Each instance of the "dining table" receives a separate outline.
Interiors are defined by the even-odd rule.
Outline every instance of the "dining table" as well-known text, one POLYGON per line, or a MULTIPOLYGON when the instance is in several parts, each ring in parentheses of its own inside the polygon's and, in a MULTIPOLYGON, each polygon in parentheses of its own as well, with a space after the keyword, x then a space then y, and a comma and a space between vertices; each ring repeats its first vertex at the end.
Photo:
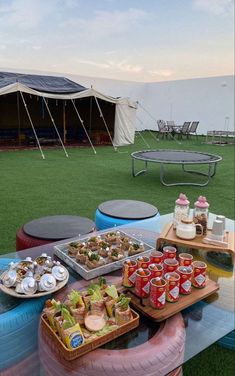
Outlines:
MULTIPOLYGON (((40 321, 40 317, 46 300, 50 298, 62 297, 73 288, 83 288, 90 282, 85 280, 68 265, 62 262, 69 272, 68 284, 55 294, 39 297, 27 298, 10 296, 0 290, 0 376, 18 375, 51 376, 75 375, 98 376, 104 375, 121 376, 133 374, 137 376, 167 375, 176 376, 181 374, 183 365, 213 344, 226 336, 234 330, 234 258, 226 250, 218 251, 203 250, 190 248, 186 251, 192 254, 194 259, 204 261, 207 265, 208 277, 219 284, 219 290, 212 295, 191 305, 178 313, 161 322, 156 322, 140 313, 140 325, 130 332, 123 335, 77 359, 71 360, 65 360, 52 340, 43 334, 40 321)), ((92 232, 89 236, 101 235, 108 231, 121 231, 130 236, 149 245, 155 250, 157 240, 163 229, 173 218, 173 212, 159 216, 155 223, 148 219, 134 222, 106 230, 92 232)), ((10 262, 29 257, 35 258, 43 253, 56 258, 54 246, 63 245, 64 240, 16 252, 5 253, 0 256, 0 274, 7 269, 10 262)), ((122 270, 120 269, 106 275, 107 281, 114 283, 121 281, 122 270)), ((235 222, 231 219, 226 218, 226 231, 234 231, 235 222)), ((212 227, 216 214, 210 213, 208 227, 212 227)), ((73 241, 86 239, 88 235, 81 235, 68 240, 73 241)))

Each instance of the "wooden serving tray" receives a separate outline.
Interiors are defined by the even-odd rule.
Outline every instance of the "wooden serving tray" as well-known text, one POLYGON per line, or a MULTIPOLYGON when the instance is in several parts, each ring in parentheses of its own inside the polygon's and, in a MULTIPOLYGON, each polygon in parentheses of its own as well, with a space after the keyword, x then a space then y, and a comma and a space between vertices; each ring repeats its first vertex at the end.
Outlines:
POLYGON ((127 296, 131 297, 131 305, 140 312, 149 318, 157 322, 160 322, 170 317, 197 302, 213 294, 219 290, 219 285, 215 282, 207 278, 206 285, 204 288, 199 289, 192 287, 192 292, 188 295, 180 295, 179 301, 174 303, 166 302, 165 308, 158 310, 160 309, 155 309, 150 306, 149 298, 142 299, 136 296, 134 289, 129 289, 124 291, 127 296))
POLYGON ((225 245, 216 245, 202 242, 204 238, 211 234, 212 230, 208 229, 206 236, 198 236, 192 240, 188 240, 182 239, 176 236, 176 232, 173 228, 172 222, 169 222, 164 228, 157 240, 156 245, 157 249, 165 242, 181 246, 184 246, 188 248, 195 249, 209 250, 211 251, 216 250, 222 252, 229 252, 233 255, 235 254, 234 243, 234 232, 226 232, 225 234, 224 241, 225 245))
POLYGON ((68 349, 54 331, 49 324, 44 313, 41 317, 41 322, 42 334, 46 337, 49 344, 51 343, 52 347, 56 347, 64 358, 67 360, 73 360, 101 346, 122 335, 139 326, 139 317, 138 313, 131 309, 133 317, 133 319, 127 323, 120 326, 116 329, 90 342, 82 344, 81 346, 73 350, 68 349))

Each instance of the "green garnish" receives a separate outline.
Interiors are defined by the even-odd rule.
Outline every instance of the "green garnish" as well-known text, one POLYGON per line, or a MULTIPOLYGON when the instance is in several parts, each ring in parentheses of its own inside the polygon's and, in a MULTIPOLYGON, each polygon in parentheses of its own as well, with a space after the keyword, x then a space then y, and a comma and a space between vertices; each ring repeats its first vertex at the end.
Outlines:
POLYGON ((101 288, 106 285, 106 279, 102 276, 100 276, 99 279, 99 284, 101 288))
POLYGON ((72 242, 69 244, 71 247, 78 248, 79 244, 80 243, 74 242, 72 242))
POLYGON ((111 254, 111 256, 116 257, 118 257, 119 254, 117 250, 113 250, 111 254))
POLYGON ((100 260, 100 256, 97 254, 93 253, 89 256, 88 256, 90 261, 99 261, 100 260))
POLYGON ((118 301, 118 306, 119 306, 122 311, 123 309, 123 311, 128 309, 130 301, 131 301, 131 298, 127 298, 124 294, 121 294, 118 301))
POLYGON ((62 306, 60 301, 57 301, 53 299, 51 301, 52 306, 57 312, 61 310, 61 306, 62 306))
POLYGON ((137 243, 133 243, 133 246, 134 250, 138 250, 139 248, 139 244, 137 243))
POLYGON ((105 291, 106 293, 115 300, 119 299, 118 298, 118 293, 116 287, 113 285, 109 286, 105 289, 105 291))
POLYGON ((77 305, 78 304, 83 307, 84 303, 81 296, 79 291, 73 290, 72 290, 70 294, 68 296, 69 299, 72 303, 75 308, 77 305))
POLYGON ((64 322, 62 324, 63 328, 66 329, 71 327, 75 325, 76 324, 75 320, 66 308, 62 308, 61 310, 61 314, 64 320, 64 322))

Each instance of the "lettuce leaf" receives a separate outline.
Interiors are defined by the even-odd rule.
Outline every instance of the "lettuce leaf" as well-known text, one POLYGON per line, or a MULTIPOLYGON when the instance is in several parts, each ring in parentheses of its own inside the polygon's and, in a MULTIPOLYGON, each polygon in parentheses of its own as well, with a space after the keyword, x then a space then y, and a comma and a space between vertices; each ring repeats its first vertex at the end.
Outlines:
POLYGON ((115 300, 119 299, 118 298, 118 293, 116 287, 113 285, 109 285, 111 286, 108 286, 105 290, 106 293, 115 300))

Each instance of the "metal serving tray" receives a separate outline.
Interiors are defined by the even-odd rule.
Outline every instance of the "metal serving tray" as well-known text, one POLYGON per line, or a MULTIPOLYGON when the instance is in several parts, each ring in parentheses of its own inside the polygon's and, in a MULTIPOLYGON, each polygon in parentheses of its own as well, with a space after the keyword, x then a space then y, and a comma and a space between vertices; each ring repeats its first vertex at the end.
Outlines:
MULTIPOLYGON (((145 249, 146 250, 142 252, 135 255, 129 256, 126 251, 126 257, 118 261, 114 261, 98 267, 93 269, 90 269, 85 265, 79 263, 73 258, 68 255, 68 246, 71 242, 71 241, 66 243, 54 246, 54 254, 58 256, 62 260, 75 271, 82 276, 85 280, 89 280, 102 275, 110 273, 114 271, 122 268, 123 263, 127 258, 133 260, 140 256, 144 255, 148 255, 154 248, 148 244, 141 240, 129 235, 122 231, 119 231, 121 236, 126 236, 132 241, 136 243, 143 243, 145 249)), ((73 242, 79 241, 80 242, 86 242, 89 238, 94 236, 88 236, 85 238, 76 238, 73 242)), ((108 231, 98 235, 102 237, 109 233, 114 231, 108 231)))

